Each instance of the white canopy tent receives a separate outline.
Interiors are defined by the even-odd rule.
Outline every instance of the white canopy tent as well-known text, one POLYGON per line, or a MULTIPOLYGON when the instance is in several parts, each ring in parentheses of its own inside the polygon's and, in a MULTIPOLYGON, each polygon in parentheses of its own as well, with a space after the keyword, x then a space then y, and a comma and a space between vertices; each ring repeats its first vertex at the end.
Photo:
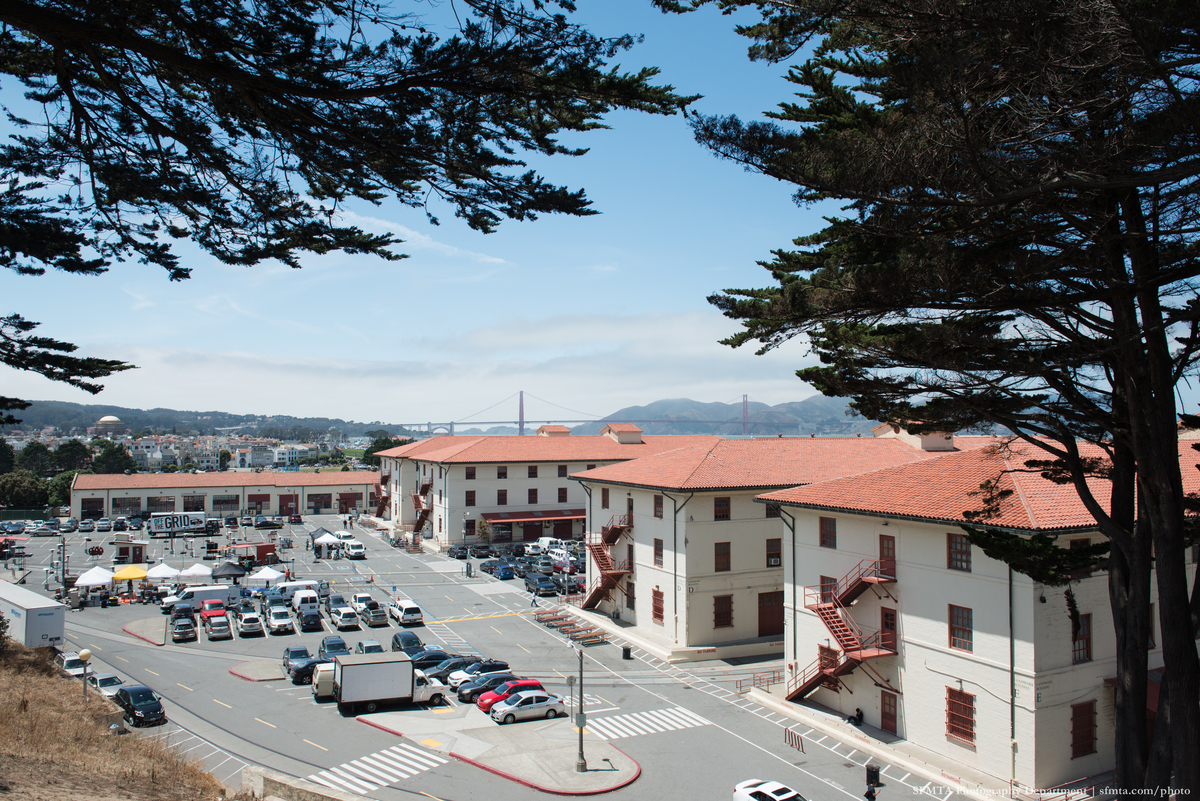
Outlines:
POLYGON ((183 579, 210 579, 212 574, 212 568, 208 566, 198 563, 184 570, 178 574, 178 578, 183 579))
POLYGON ((146 578, 150 580, 159 581, 172 579, 180 575, 180 570, 173 567, 165 563, 160 563, 147 571, 146 578))
POLYGON ((92 587, 108 585, 112 583, 114 574, 110 571, 98 566, 90 569, 78 577, 75 583, 75 587, 92 587))
POLYGON ((338 544, 342 541, 331 533, 327 533, 314 540, 314 543, 323 545, 328 544, 338 544))
POLYGON ((260 581, 271 582, 283 578, 284 574, 267 566, 264 566, 255 573, 245 578, 245 581, 260 581))

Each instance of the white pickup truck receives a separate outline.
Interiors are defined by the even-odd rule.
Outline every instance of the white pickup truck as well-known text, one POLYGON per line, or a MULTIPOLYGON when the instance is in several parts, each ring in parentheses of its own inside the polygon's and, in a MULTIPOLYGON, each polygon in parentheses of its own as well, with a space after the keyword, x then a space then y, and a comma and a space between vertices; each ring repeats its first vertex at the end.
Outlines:
POLYGON ((360 613, 366 608, 367 604, 373 600, 372 594, 365 592, 360 592, 352 595, 349 601, 350 606, 356 614, 360 613))

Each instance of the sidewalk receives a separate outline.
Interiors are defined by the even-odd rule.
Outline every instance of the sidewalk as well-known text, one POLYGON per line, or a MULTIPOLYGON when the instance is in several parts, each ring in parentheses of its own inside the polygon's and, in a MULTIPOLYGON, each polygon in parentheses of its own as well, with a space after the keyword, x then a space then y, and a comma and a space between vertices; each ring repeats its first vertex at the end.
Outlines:
POLYGON ((161 616, 134 620, 124 625, 123 629, 126 633, 157 646, 165 646, 167 635, 167 624, 169 616, 161 616))

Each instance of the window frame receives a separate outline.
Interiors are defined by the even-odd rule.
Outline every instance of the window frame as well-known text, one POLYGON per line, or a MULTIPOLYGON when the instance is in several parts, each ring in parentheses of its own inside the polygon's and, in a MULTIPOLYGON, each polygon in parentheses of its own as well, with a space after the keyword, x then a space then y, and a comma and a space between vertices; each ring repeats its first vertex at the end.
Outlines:
POLYGON ((476 480, 476 466, 470 465, 465 467, 465 480, 476 480))
POLYGON ((557 503, 568 503, 568 488, 564 487, 560 487, 557 491, 557 503))
POLYGON ((497 489, 497 499, 496 506, 504 506, 508 504, 508 493, 507 489, 497 489))
POLYGON ((731 542, 716 542, 714 545, 714 572, 731 572, 731 542))
POLYGON ((971 745, 975 745, 975 711, 975 695, 962 691, 950 686, 946 686, 946 736, 971 745))
POLYGON ((625 585, 625 608, 629 610, 635 610, 636 597, 635 592, 635 582, 631 581, 627 581, 625 585))
POLYGON ((713 517, 714 521, 729 521, 731 518, 731 498, 728 496, 713 497, 713 517))
POLYGON ((601 508, 606 509, 610 508, 610 493, 608 487, 601 487, 601 508))
POLYGON ((713 596, 713 605, 714 629, 733 627, 733 595, 731 594, 713 596))
POLYGON ((656 587, 652 592, 652 621, 663 625, 665 616, 665 600, 663 592, 656 587))
POLYGON ((973 653, 973 608, 962 607, 951 604, 948 611, 949 649, 973 653))
POLYGON ((1091 613, 1079 614, 1079 631, 1078 636, 1072 636, 1072 664, 1077 665, 1093 661, 1092 650, 1092 642, 1091 613))
POLYGON ((773 503, 767 503, 765 506, 765 518, 769 519, 774 518, 781 518, 781 508, 779 504, 773 503))
POLYGON ((465 493, 465 501, 464 505, 467 507, 472 507, 476 506, 476 490, 466 490, 465 493))
POLYGON ((1072 759, 1078 758, 1097 753, 1097 725, 1096 700, 1091 700, 1083 703, 1071 705, 1071 735, 1072 759))
POLYGON ((534 479, 538 478, 538 465, 534 464, 535 465, 528 465, 527 470, 527 478, 534 479))
POLYGON ((557 466, 557 477, 567 477, 568 473, 568 465, 562 464, 557 466))
POLYGON ((970 541, 965 535, 952 532, 947 532, 947 569, 970 573, 972 569, 972 554, 970 541))
POLYGON ((819 519, 819 546, 832 549, 837 549, 837 543, 836 518, 822 516, 819 519))
POLYGON ((660 538, 654 538, 654 566, 660 568, 664 566, 664 540, 660 538))
POLYGON ((654 517, 660 519, 664 518, 664 497, 660 494, 653 495, 654 501, 654 517))
POLYGON ((765 542, 765 547, 766 567, 782 567, 782 538, 767 538, 765 542), (772 564, 772 557, 776 560, 778 564, 772 564))
POLYGON ((496 476, 497 480, 507 480, 508 476, 508 465, 497 465, 496 468, 497 474, 496 476))
POLYGON ((538 488, 528 488, 527 493, 527 504, 534 505, 538 504, 538 488))

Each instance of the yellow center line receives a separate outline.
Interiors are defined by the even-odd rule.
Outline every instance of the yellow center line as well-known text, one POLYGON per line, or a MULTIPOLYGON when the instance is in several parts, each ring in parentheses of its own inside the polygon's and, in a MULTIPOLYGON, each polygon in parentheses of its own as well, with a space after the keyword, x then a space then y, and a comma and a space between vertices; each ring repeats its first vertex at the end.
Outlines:
POLYGON ((256 721, 268 726, 272 728, 278 728, 274 725, 269 723, 258 718, 254 718, 256 721))
POLYGON ((307 743, 324 751, 328 751, 328 749, 324 747, 310 741, 306 739, 302 740, 307 743))
POLYGON ((220 701, 216 699, 211 699, 215 702, 227 708, 232 709, 233 707, 220 701))
POLYGON ((192 688, 190 688, 186 686, 179 683, 176 685, 190 692, 193 692, 192 688))
POLYGON ((104 650, 93 644, 89 644, 89 648, 94 651, 99 651, 104 650))
POLYGON ((564 675, 561 671, 555 670, 556 673, 565 680, 566 678, 565 673, 564 675))
POLYGON ((114 658, 119 659, 124 662, 129 663, 129 660, 125 659, 121 657, 117 656, 114 655, 114 658))
POLYGON ((522 646, 518 643, 517 642, 518 647, 520 647, 528 653, 532 653, 530 651, 523 646, 522 646))
POLYGON ((160 674, 148 669, 143 669, 147 672, 153 674, 151 675, 159 676, 160 674))

